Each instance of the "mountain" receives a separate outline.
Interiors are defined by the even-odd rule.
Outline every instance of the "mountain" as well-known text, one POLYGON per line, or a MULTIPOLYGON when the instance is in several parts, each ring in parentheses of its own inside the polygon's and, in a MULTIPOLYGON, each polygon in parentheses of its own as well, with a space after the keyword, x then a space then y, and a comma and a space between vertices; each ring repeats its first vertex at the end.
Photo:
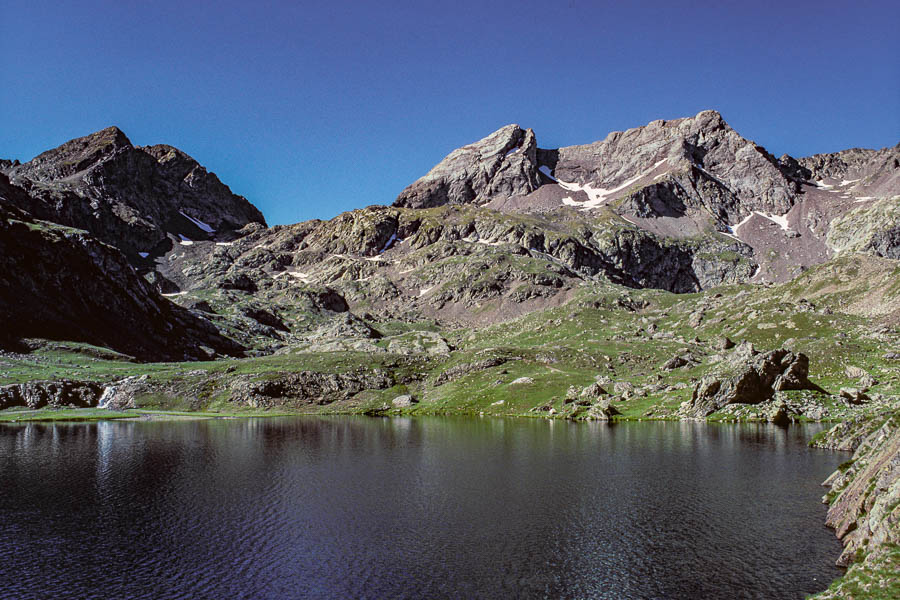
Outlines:
POLYGON ((99 239, 117 247, 134 262, 146 256, 163 254, 181 239, 211 239, 241 228, 249 223, 266 224, 262 214, 244 198, 236 195, 190 156, 171 146, 161 145, 135 148, 119 128, 110 127, 90 135, 69 141, 22 164, 17 161, 0 161, 0 170, 15 185, 27 191, 28 201, 17 206, 38 218, 89 231, 99 239))
POLYGON ((240 346, 266 353, 303 344, 372 347, 387 322, 431 322, 440 327, 484 326, 570 302, 585 287, 609 283, 630 288, 656 288, 684 294, 742 282, 785 282, 841 253, 859 252, 896 259, 899 252, 900 145, 878 151, 857 149, 805 158, 776 157, 734 131, 715 110, 688 118, 653 122, 588 145, 539 149, 535 132, 512 124, 455 151, 401 193, 391 207, 371 205, 330 219, 268 229, 259 211, 180 150, 164 145, 136 148, 118 128, 110 128, 63 144, 23 164, 2 161, 0 171, 9 174, 6 203, 42 220, 83 229, 121 251, 165 303, 171 301, 240 346))

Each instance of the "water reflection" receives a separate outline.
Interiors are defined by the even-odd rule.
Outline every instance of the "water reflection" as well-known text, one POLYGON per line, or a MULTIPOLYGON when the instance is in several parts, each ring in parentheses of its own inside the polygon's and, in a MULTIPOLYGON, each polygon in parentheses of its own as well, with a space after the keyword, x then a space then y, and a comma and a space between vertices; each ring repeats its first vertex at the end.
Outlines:
POLYGON ((0 427, 0 538, 0 564, 17 577, 0 579, 0 598, 102 598, 509 597, 682 598, 725 597, 795 598, 822 588, 840 572, 831 566, 840 546, 823 524, 820 481, 845 457, 805 448, 814 428, 686 423, 574 423, 533 420, 427 418, 379 419, 337 417, 200 421, 159 423, 33 424, 0 427))

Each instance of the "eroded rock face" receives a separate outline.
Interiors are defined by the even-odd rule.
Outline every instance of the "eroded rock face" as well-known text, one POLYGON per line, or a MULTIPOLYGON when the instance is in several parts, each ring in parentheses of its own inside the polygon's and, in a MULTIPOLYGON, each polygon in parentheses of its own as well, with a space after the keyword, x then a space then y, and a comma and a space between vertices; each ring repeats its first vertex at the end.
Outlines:
POLYGON ((809 389, 810 385, 808 380, 809 366, 808 357, 801 353, 795 353, 785 349, 780 349, 747 357, 745 352, 735 352, 720 374, 707 376, 701 379, 695 388, 689 405, 683 410, 689 415, 697 417, 706 417, 730 404, 757 404, 772 399, 777 391, 809 389))
POLYGON ((482 140, 455 150, 424 176, 405 189, 394 202, 396 207, 426 208, 450 204, 485 204, 497 197, 507 198, 511 196, 524 195, 534 191, 540 184, 536 161, 536 140, 532 129, 524 130, 515 124, 505 126, 482 140))
POLYGON ((103 241, 117 247, 132 260, 139 259, 139 253, 159 254, 165 251, 171 234, 175 239, 180 235, 193 240, 210 238, 214 232, 234 231, 252 222, 265 224, 262 214, 244 198, 234 194, 219 179, 182 151, 167 145, 135 147, 117 127, 111 127, 90 135, 72 140, 23 164, 4 162, 0 170, 28 195, 17 206, 38 218, 87 230, 103 241))
MULTIPOLYGON (((644 195, 632 199, 629 207, 639 216, 684 214, 687 205, 707 211, 725 223, 736 223, 752 209, 782 215, 791 208, 799 184, 789 175, 798 169, 797 164, 783 165, 761 147, 745 139, 730 128, 717 111, 704 111, 694 117, 669 121, 654 121, 646 126, 609 134, 605 140, 591 144, 547 150, 537 149, 533 132, 511 124, 473 144, 454 151, 426 175, 406 189, 395 202, 395 206, 419 208, 462 203, 485 204, 494 200, 528 195, 542 185, 554 186, 559 182, 568 191, 588 185, 595 190, 616 190, 629 187, 622 182, 641 182, 644 195), (644 176, 657 171, 668 178, 657 184, 654 179, 643 180, 644 176)), ((630 190, 622 189, 618 196, 625 196, 630 190)), ((575 198, 574 205, 589 198, 575 198)))

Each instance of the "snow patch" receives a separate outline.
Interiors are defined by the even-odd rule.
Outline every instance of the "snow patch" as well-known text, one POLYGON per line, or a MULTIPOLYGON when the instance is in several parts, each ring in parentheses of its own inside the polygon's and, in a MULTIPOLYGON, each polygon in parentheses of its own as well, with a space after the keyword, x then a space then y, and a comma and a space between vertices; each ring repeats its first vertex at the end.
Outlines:
POLYGON ((149 253, 147 252, 138 252, 138 255, 142 258, 147 258, 149 255, 149 253))
POLYGON ((216 245, 219 246, 232 246, 233 244, 233 242, 216 242, 216 245))
POLYGON ((274 274, 273 279, 277 279, 285 275, 288 275, 295 278, 300 280, 304 283, 309 283, 310 278, 309 274, 297 271, 293 272, 289 271, 284 271, 274 274))
POLYGON ((559 181, 553 176, 549 167, 544 165, 540 165, 542 166, 539 166, 538 170, 550 179, 555 182, 559 181))
POLYGON ((189 220, 199 228, 207 233, 215 233, 215 231, 212 227, 205 223, 188 215, 184 211, 180 210, 179 213, 183 216, 189 220))
POLYGON ((376 262, 383 262, 384 260, 383 256, 379 255, 380 256, 370 257, 363 257, 365 261, 376 262))
POLYGON ((830 184, 825 184, 823 180, 817 180, 814 182, 816 186, 817 187, 821 189, 829 189, 834 187, 834 185, 830 184))
POLYGON ((180 291, 182 292, 172 293, 165 293, 161 294, 161 296, 166 297, 175 297, 184 295, 188 292, 184 291, 180 291))
POLYGON ((396 233, 392 233, 389 239, 384 246, 380 251, 379 254, 383 253, 397 240, 397 236, 396 233))
POLYGON ((786 214, 784 215, 778 216, 757 211, 753 213, 758 215, 774 222, 780 226, 784 231, 790 231, 786 214))
POLYGON ((181 238, 180 244, 185 246, 189 246, 194 244, 194 242, 188 238, 183 235, 179 234, 180 240, 181 238))
POLYGON ((638 181, 644 178, 669 159, 663 159, 648 169, 632 178, 627 180, 614 188, 609 189, 605 188, 594 188, 589 182, 583 185, 576 183, 565 182, 560 180, 555 180, 564 190, 576 192, 581 190, 588 195, 589 200, 585 202, 579 203, 568 197, 568 202, 563 198, 563 204, 573 206, 578 205, 581 210, 585 211, 602 206, 615 194, 629 187, 638 181))
POLYGON ((862 196, 857 198, 856 198, 855 202, 857 203, 869 201, 877 199, 875 198, 877 197, 869 196, 862 196))
POLYGON ((419 292, 419 297, 423 296, 433 289, 434 289, 435 286, 431 286, 429 287, 420 289, 419 292))
POLYGON ((521 149, 521 147, 516 147, 506 153, 504 157, 508 157, 519 152, 521 149))
POLYGON ((780 226, 785 231, 791 231, 786 214, 781 216, 765 213, 758 211, 752 211, 751 214, 746 217, 732 228, 731 227, 732 232, 737 233, 738 229, 747 223, 755 215, 757 215, 773 222, 780 226))
POLYGON ((860 181, 859 177, 858 179, 846 180, 846 179, 841 181, 839 185, 844 186, 860 181))

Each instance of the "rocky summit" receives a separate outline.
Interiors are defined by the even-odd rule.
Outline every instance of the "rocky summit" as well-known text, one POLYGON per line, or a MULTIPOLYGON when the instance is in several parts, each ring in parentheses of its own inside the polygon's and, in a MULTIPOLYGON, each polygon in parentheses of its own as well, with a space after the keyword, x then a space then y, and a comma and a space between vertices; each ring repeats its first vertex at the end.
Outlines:
POLYGON ((717 111, 704 111, 692 117, 652 122, 587 145, 541 149, 536 132, 512 124, 451 153, 388 204, 364 207, 331 218, 269 228, 258 210, 182 151, 167 145, 135 146, 115 127, 73 140, 25 162, 0 160, 0 420, 17 420, 33 408, 100 407, 116 410, 281 410, 378 414, 482 414, 583 420, 690 419, 775 422, 834 421, 859 424, 831 433, 825 445, 858 449, 853 468, 831 478, 829 519, 847 545, 842 564, 857 560, 859 577, 896 569, 896 478, 881 477, 881 467, 897 463, 896 414, 900 392, 900 145, 879 150, 853 149, 808 157, 774 156, 730 127, 717 111), (873 547, 871 564, 859 561, 873 547))
POLYGON ((166 144, 136 148, 118 128, 110 127, 93 134, 70 141, 21 164, 17 161, 0 161, 0 170, 12 184, 27 192, 27 200, 17 206, 37 218, 86 230, 100 240, 116 247, 131 259, 165 254, 178 241, 214 238, 252 223, 266 224, 262 214, 244 198, 237 195, 188 155, 166 144))

